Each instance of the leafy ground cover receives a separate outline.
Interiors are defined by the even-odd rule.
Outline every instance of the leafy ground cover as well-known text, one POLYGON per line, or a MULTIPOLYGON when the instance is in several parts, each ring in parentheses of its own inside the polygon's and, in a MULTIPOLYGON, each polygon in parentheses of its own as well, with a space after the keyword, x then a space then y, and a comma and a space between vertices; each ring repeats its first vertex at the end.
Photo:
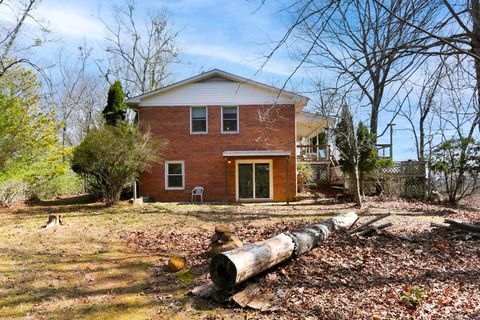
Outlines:
POLYGON ((392 236, 380 236, 364 239, 339 233, 330 239, 326 245, 256 278, 265 294, 274 295, 277 303, 273 311, 264 312, 242 309, 230 304, 220 304, 188 295, 189 289, 207 280, 208 257, 205 253, 215 224, 227 224, 234 227, 239 237, 246 242, 259 241, 285 230, 291 230, 351 209, 350 204, 318 204, 305 202, 294 204, 228 205, 152 204, 137 206, 124 203, 108 208, 96 203, 85 204, 63 200, 0 210, 0 319, 51 319, 184 319, 277 318, 376 319, 480 319, 480 280, 478 268, 480 261, 479 240, 447 239, 430 228, 430 222, 441 222, 445 217, 475 221, 480 215, 477 208, 454 208, 416 202, 371 200, 360 214, 362 222, 378 214, 390 211, 395 214, 388 218, 394 225, 389 232, 410 237, 413 241, 408 241, 392 236), (187 261, 187 269, 175 273, 168 273, 164 264, 172 254, 183 255, 187 261), (45 230, 40 229, 50 212, 64 214, 65 225, 45 230))

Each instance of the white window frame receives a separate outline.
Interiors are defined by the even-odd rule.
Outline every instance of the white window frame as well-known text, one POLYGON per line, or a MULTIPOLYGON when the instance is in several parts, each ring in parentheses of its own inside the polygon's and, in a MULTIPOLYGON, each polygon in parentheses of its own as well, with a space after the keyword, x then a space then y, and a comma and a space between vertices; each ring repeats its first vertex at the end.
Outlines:
POLYGON ((246 201, 244 202, 253 201, 272 201, 274 193, 273 186, 274 186, 273 179, 273 160, 269 159, 258 159, 252 160, 244 159, 246 160, 235 160, 235 181, 236 201, 246 201), (239 198, 239 173, 238 169, 240 164, 252 164, 254 168, 256 163, 268 163, 270 172, 269 173, 269 182, 270 186, 269 187, 270 191, 269 198, 255 198, 255 172, 253 172, 253 184, 254 188, 253 193, 253 198, 239 198))
POLYGON ((221 133, 224 134, 237 134, 240 132, 239 117, 239 106, 235 106, 235 105, 230 106, 226 105, 221 107, 221 133), (223 110, 224 107, 229 108, 231 108, 236 107, 237 111, 237 130, 235 131, 224 131, 223 110))
POLYGON ((208 106, 191 106, 190 109, 190 134, 208 134, 208 106), (192 114, 193 116, 192 109, 194 108, 205 108, 206 124, 206 131, 198 132, 193 132, 192 127, 193 129, 193 121, 192 114))
POLYGON ((185 188, 185 162, 182 160, 168 160, 170 161, 165 161, 165 190, 184 190, 185 188), (181 164, 182 170, 182 187, 169 187, 168 184, 168 174, 169 176, 168 167, 169 164, 181 164))

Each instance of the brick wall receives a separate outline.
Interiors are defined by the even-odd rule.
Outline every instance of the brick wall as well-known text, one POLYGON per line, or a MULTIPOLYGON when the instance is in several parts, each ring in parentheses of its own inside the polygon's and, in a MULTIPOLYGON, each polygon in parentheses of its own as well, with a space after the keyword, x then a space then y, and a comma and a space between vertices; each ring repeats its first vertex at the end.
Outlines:
MULTIPOLYGON (((140 191, 142 195, 152 196, 158 201, 183 201, 190 200, 191 191, 194 186, 200 185, 205 186, 204 201, 223 201, 225 189, 225 162, 223 158, 223 151, 244 150, 277 150, 290 151, 291 155, 289 163, 290 193, 292 199, 295 195, 295 111, 293 105, 284 105, 276 106, 269 114, 266 121, 260 123, 258 114, 264 114, 269 106, 253 105, 241 105, 239 109, 239 134, 221 134, 221 106, 208 106, 208 134, 190 134, 190 106, 160 107, 139 107, 140 129, 149 130, 156 136, 160 136, 168 141, 167 147, 161 158, 160 162, 154 165, 149 172, 142 173, 140 181, 140 191), (165 190, 164 171, 164 160, 185 160, 185 190, 165 190)), ((274 201, 282 201, 286 200, 286 172, 287 162, 285 158, 273 158, 274 201)), ((229 201, 235 201, 235 159, 230 159, 227 165, 228 197, 229 201)))

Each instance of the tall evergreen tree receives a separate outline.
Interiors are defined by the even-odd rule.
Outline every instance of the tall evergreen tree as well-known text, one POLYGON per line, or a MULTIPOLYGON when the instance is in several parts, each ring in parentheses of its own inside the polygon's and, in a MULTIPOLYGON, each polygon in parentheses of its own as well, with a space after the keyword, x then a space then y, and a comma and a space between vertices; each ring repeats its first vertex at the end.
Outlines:
POLYGON ((119 123, 126 121, 126 115, 127 107, 124 101, 125 97, 121 83, 117 80, 110 86, 108 94, 107 105, 103 111, 103 115, 107 124, 112 126, 116 126, 119 123))
POLYGON ((370 172, 378 167, 378 162, 377 151, 375 145, 376 140, 374 135, 370 132, 367 126, 361 121, 358 126, 357 133, 357 137, 359 149, 359 169, 362 173, 366 173, 370 172))
POLYGON ((375 142, 376 140, 375 136, 371 133, 366 125, 362 122, 360 122, 357 129, 357 141, 359 152, 359 162, 358 164, 360 176, 360 187, 362 195, 366 194, 365 193, 365 180, 368 176, 368 174, 378 168, 379 164, 375 142))
POLYGON ((348 106, 344 105, 341 112, 340 119, 335 129, 335 142, 336 146, 340 153, 340 163, 344 172, 354 172, 354 167, 358 157, 356 147, 355 130, 353 122, 353 118, 348 106))
POLYGON ((344 105, 342 108, 341 117, 335 129, 335 140, 336 146, 340 153, 340 164, 345 175, 349 175, 351 183, 353 184, 352 189, 355 203, 360 207, 362 207, 362 200, 360 192, 360 172, 359 168, 360 156, 360 152, 358 142, 358 138, 356 133, 352 115, 348 106, 344 105))

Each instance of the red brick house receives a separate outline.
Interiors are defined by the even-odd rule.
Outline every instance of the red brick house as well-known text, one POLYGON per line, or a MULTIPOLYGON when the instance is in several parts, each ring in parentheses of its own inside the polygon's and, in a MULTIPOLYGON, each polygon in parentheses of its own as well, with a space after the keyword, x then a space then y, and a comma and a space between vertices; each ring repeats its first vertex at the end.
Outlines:
POLYGON ((189 201, 192 189, 196 186, 204 186, 204 201, 279 201, 294 200, 296 195, 296 177, 297 159, 300 154, 297 150, 297 142, 304 138, 311 139, 327 125, 327 120, 302 112, 303 107, 307 104, 308 98, 294 93, 285 91, 219 70, 213 70, 127 100, 127 104, 138 112, 140 130, 150 130, 152 134, 160 136, 169 141, 160 163, 156 163, 150 171, 142 174, 140 180, 140 195, 153 197, 157 201, 189 201))

